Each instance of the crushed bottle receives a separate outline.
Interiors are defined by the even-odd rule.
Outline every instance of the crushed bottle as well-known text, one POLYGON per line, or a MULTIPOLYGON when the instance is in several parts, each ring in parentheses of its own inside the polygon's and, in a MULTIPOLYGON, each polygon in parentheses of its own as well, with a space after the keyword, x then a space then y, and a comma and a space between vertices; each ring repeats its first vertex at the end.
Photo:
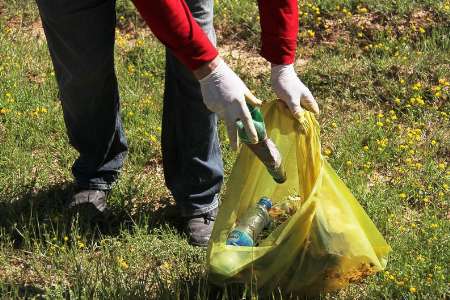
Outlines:
POLYGON ((271 220, 269 213, 272 206, 272 201, 266 197, 262 197, 254 207, 249 208, 249 210, 243 214, 243 215, 239 220, 237 225, 230 233, 226 242, 227 245, 240 246, 254 246, 258 237, 263 230, 265 228, 270 224, 271 220))

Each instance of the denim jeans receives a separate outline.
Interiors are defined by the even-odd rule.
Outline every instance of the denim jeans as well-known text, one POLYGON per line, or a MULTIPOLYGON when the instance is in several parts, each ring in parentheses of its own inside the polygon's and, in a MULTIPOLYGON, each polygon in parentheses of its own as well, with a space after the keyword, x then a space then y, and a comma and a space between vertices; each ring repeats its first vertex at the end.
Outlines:
MULTIPOLYGON (((59 88, 65 123, 70 143, 80 153, 73 165, 72 172, 78 185, 82 188, 109 190, 117 179, 127 154, 128 148, 120 115, 120 105, 118 89, 114 66, 114 47, 116 16, 114 0, 36 0, 38 5, 59 88)), ((187 68, 183 65, 167 50, 166 57, 166 76, 163 111, 162 140, 163 161, 166 184, 172 193, 183 215, 187 216, 200 214, 216 208, 218 204, 217 196, 223 181, 223 168, 217 131, 217 117, 204 106, 198 82, 187 68)), ((213 25, 213 0, 186 0, 195 18, 211 40, 215 43, 215 35, 213 25)))

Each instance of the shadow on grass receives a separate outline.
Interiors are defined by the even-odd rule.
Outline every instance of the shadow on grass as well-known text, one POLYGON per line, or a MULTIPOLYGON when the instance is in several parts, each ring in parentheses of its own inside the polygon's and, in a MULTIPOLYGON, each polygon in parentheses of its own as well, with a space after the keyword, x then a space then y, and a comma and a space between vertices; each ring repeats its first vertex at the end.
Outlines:
POLYGON ((45 299, 45 290, 39 288, 32 285, 13 285, 7 284, 9 285, 0 285, 0 295, 5 299, 45 299))
MULTIPOLYGON (((22 248, 25 242, 30 242, 37 239, 43 239, 45 235, 51 234, 60 238, 67 236, 75 232, 88 237, 92 240, 96 240, 103 235, 116 236, 122 231, 131 231, 135 225, 147 225, 149 230, 164 225, 169 225, 181 233, 183 224, 177 209, 167 197, 158 200, 158 209, 144 207, 139 209, 138 213, 131 217, 128 208, 121 206, 112 208, 109 218, 90 221, 83 220, 71 215, 67 208, 69 201, 75 190, 74 183, 61 183, 38 190, 32 187, 26 187, 22 193, 14 195, 2 195, 0 199, 0 235, 6 235, 16 248, 22 248)), ((133 193, 122 195, 124 203, 128 199, 134 197, 133 193)))
POLYGON ((69 228, 68 215, 64 208, 73 190, 72 184, 62 183, 37 191, 32 188, 26 188, 22 194, 16 195, 3 195, 0 201, 0 229, 9 236, 15 247, 21 247, 28 237, 38 237, 43 230, 49 227, 54 231, 69 228))

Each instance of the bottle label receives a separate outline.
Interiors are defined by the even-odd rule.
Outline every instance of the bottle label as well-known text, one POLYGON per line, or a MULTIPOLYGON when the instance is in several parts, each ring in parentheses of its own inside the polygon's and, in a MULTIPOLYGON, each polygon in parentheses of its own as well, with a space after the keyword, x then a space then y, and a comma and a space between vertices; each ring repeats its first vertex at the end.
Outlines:
MULTIPOLYGON (((247 108, 248 107, 257 133, 258 139, 258 141, 262 141, 267 138, 265 126, 262 113, 261 112, 259 108, 251 106, 252 105, 247 104, 247 108)), ((242 121, 238 121, 236 122, 238 129, 238 133, 240 138, 242 142, 246 144, 250 144, 251 142, 244 128, 242 121)))
POLYGON ((238 230, 234 230, 230 232, 230 233, 227 240, 227 245, 240 246, 253 246, 253 239, 245 232, 243 232, 238 230))

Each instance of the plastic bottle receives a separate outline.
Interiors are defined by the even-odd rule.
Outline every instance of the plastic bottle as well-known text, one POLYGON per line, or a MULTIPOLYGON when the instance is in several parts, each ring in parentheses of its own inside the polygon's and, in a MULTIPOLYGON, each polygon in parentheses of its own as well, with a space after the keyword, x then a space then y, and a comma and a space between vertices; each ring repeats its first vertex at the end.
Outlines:
POLYGON ((239 136, 242 142, 246 144, 265 166, 270 174, 277 183, 282 183, 286 181, 286 174, 282 162, 282 157, 273 141, 267 137, 264 121, 261 111, 257 108, 247 104, 249 109, 257 132, 258 140, 256 144, 252 144, 246 133, 243 125, 241 121, 237 121, 239 136))
POLYGON ((238 224, 230 233, 227 240, 226 245, 243 246, 254 246, 255 241, 262 230, 270 224, 271 220, 270 216, 268 212, 272 206, 272 201, 266 197, 262 197, 255 206, 251 208, 239 219, 238 224))

